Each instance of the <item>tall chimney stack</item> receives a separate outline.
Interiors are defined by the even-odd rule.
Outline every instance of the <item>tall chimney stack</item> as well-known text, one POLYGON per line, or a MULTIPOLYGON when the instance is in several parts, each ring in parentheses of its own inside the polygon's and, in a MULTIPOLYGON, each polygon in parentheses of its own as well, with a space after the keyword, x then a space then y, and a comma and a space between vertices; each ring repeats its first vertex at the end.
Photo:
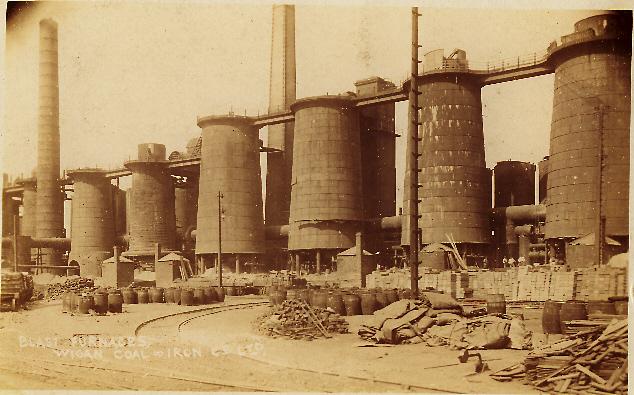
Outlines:
MULTIPOLYGON (((270 76, 269 112, 273 113, 288 110, 290 105, 296 98, 295 26, 295 10, 294 5, 273 5, 272 12, 272 30, 270 76)), ((267 146, 281 151, 267 153, 267 164, 265 214, 266 225, 287 225, 289 220, 293 148, 293 139, 294 123, 289 123, 268 126, 268 137, 267 146)))
MULTIPOLYGON (((58 70, 58 36, 57 23, 51 19, 44 19, 40 21, 39 69, 39 85, 38 100, 39 106, 38 129, 37 182, 36 207, 36 237, 40 238, 63 237, 63 196, 61 192, 59 179, 60 171, 59 103, 58 70)), ((42 249, 42 263, 46 265, 61 265, 60 252, 51 248, 42 249)))

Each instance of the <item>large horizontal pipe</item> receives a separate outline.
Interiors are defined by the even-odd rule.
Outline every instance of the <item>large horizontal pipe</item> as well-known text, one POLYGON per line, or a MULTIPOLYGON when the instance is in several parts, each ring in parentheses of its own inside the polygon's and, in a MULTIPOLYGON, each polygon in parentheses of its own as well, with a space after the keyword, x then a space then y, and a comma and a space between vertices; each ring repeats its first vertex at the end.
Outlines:
POLYGON ((534 228, 533 225, 522 225, 514 227, 514 231, 515 235, 520 236, 530 236, 533 232, 534 228))
POLYGON ((505 217, 510 220, 516 225, 519 225, 532 222, 536 220, 544 220, 546 216, 546 206, 541 204, 539 205, 531 205, 513 206, 497 208, 492 209, 492 213, 494 217, 501 218, 505 217))
POLYGON ((53 269, 73 269, 80 270, 80 266, 70 266, 62 265, 64 266, 48 265, 25 265, 19 264, 18 267, 25 268, 32 268, 53 269))

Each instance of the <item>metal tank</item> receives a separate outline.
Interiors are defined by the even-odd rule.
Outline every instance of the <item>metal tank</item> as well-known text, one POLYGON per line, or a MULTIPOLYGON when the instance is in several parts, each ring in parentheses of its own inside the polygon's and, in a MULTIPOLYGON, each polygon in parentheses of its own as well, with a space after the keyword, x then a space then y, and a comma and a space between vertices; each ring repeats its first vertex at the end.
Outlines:
POLYGON ((292 180, 290 221, 288 250, 335 249, 347 249, 355 244, 355 233, 360 230, 363 211, 360 140, 358 114, 351 99, 346 96, 321 96, 297 100, 290 108, 295 114, 294 151, 292 180))
POLYGON ((262 191, 259 149, 258 129, 254 126, 251 117, 228 115, 200 117, 197 125, 202 128, 202 142, 198 203, 196 241, 196 255, 217 254, 219 246, 218 232, 219 216, 218 205, 220 192, 222 210, 221 245, 222 253, 231 254, 264 254, 264 233, 262 191))
MULTIPOLYGON (((38 126, 37 165, 37 184, 36 225, 35 236, 39 238, 64 237, 63 202, 64 197, 61 191, 59 180, 60 172, 59 100, 58 75, 58 42, 57 23, 49 18, 40 21, 39 61, 38 126)), ((42 253, 42 265, 58 265, 62 264, 60 251, 50 248, 43 248, 42 253)))
POLYGON ((504 207, 535 204, 535 176, 536 166, 530 163, 518 161, 505 161, 498 162, 494 168, 494 174, 495 196, 494 207, 504 207))
POLYGON ((129 203, 129 249, 123 254, 129 256, 143 256, 154 255, 155 244, 160 244, 162 250, 172 250, 175 246, 175 223, 174 184, 167 167, 164 146, 155 144, 139 144, 139 157, 147 160, 128 161, 124 164, 132 173, 132 186, 127 196, 129 203))
POLYGON ((69 256, 69 262, 75 261, 82 267, 91 264, 98 264, 95 260, 95 254, 109 251, 113 248, 115 232, 112 199, 112 186, 109 179, 105 177, 106 172, 101 169, 77 169, 66 173, 73 183, 73 193, 71 207, 71 250, 69 256))
POLYGON ((22 204, 22 216, 20 226, 20 234, 26 236, 34 236, 36 231, 36 181, 34 178, 30 178, 20 181, 23 187, 22 204))
POLYGON ((605 234, 611 236, 628 236, 629 150, 630 117, 631 107, 631 12, 592 16, 577 23, 573 34, 562 37, 562 45, 551 51, 549 60, 555 67, 554 97, 548 166, 547 195, 547 211, 545 233, 547 239, 578 237, 594 232, 597 226, 597 193, 601 192, 601 211, 605 218, 605 234), (602 180, 599 185, 599 173, 602 180))
POLYGON ((484 144, 482 122, 481 88, 478 82, 465 74, 440 74, 422 77, 419 81, 420 103, 422 108, 421 127, 422 149, 419 162, 421 187, 420 222, 423 244, 447 242, 447 235, 452 236, 456 243, 489 243, 491 231, 489 218, 490 198, 490 173, 485 166, 484 144))

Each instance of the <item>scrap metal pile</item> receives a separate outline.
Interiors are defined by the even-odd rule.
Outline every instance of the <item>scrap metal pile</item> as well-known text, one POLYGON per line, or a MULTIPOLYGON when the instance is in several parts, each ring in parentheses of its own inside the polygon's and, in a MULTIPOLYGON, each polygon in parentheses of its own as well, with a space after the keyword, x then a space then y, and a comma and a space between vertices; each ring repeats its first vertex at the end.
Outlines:
POLYGON ((78 292, 90 292, 95 289, 93 280, 89 278, 77 277, 71 277, 66 279, 65 283, 57 283, 51 284, 47 287, 45 297, 50 300, 53 300, 61 298, 65 292, 69 291, 78 292))
POLYGON ((508 381, 518 378, 524 378, 526 382, 536 387, 541 391, 580 394, 626 394, 628 390, 627 385, 627 356, 628 346, 627 342, 628 330, 627 319, 613 321, 607 325, 603 325, 577 333, 562 340, 533 351, 526 358, 524 362, 494 373, 490 376, 499 381, 508 381))
POLYGON ((491 349, 502 348, 529 349, 532 345, 532 333, 525 328, 522 318, 499 314, 482 315, 485 311, 480 310, 464 313, 461 305, 448 295, 433 293, 424 293, 423 300, 411 300, 403 299, 375 312, 372 317, 358 330, 359 336, 367 340, 383 343, 397 344, 402 343, 424 343, 430 346, 448 345, 456 349, 491 349))
POLYGON ((300 299, 285 300, 281 305, 274 306, 269 314, 261 319, 259 326, 260 331, 268 335, 275 337, 287 337, 293 339, 312 340, 321 337, 331 338, 331 333, 348 333, 348 323, 344 318, 330 310, 312 307, 300 299))

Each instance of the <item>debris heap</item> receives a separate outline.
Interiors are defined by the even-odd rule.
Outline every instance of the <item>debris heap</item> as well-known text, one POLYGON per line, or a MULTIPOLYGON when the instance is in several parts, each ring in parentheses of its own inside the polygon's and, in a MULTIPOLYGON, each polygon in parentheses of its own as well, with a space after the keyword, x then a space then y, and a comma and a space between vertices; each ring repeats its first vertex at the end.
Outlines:
POLYGON ((310 306, 302 300, 296 299, 294 300, 286 300, 280 305, 274 306, 270 313, 261 318, 259 325, 260 331, 268 335, 275 337, 287 337, 292 339, 311 340, 321 337, 329 338, 331 333, 348 333, 348 323, 344 318, 328 309, 316 308, 310 306))
POLYGON ((79 292, 89 292, 95 289, 93 280, 89 278, 76 277, 74 278, 67 278, 64 283, 58 283, 50 284, 47 289, 45 297, 50 300, 60 299, 64 293, 68 291, 79 292))
POLYGON ((424 343, 430 346, 447 345, 455 349, 490 349, 503 348, 528 349, 532 347, 532 335, 525 327, 522 319, 502 314, 493 314, 481 316, 482 311, 478 310, 468 313, 464 313, 461 305, 448 295, 433 293, 423 293, 423 300, 411 300, 403 299, 375 312, 361 327, 358 332, 359 336, 366 340, 389 344, 410 343, 424 343))
POLYGON ((530 384, 545 392, 560 392, 578 394, 586 394, 590 393, 601 394, 626 394, 628 390, 627 385, 627 355, 628 347, 627 340, 628 330, 627 319, 623 319, 583 331, 554 343, 533 351, 528 355, 523 363, 508 367, 492 374, 491 377, 499 381, 508 381, 518 378, 523 378, 530 384))

